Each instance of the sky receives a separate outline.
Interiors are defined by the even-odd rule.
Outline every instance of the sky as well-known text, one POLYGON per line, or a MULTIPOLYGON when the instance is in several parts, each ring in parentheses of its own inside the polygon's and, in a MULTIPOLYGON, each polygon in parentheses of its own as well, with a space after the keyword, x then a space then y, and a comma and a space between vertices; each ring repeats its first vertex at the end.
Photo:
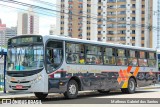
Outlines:
MULTIPOLYGON (((5 3, 0 0, 0 17, 2 21, 3 24, 6 24, 7 27, 13 27, 17 26, 17 20, 18 12, 25 12, 27 11, 23 11, 28 9, 28 7, 24 7, 19 5, 15 5, 7 3, 5 3), (3 6, 1 5, 5 5, 14 7, 24 9, 24 10, 17 9, 9 7, 3 6)), ((34 11, 36 11, 36 12, 39 16, 39 33, 43 35, 45 35, 49 34, 50 25, 52 24, 56 25, 56 16, 50 14, 53 14, 53 11, 52 13, 44 10, 38 10, 40 9, 34 11), (46 14, 48 15, 43 15, 46 14), (42 14, 39 14, 40 13, 42 14)), ((55 10, 56 9, 55 6, 46 5, 41 3, 35 2, 38 1, 40 0, 16 0, 17 1, 26 3, 39 6, 43 6, 43 7, 55 10)), ((56 0, 41 0, 39 1, 43 1, 48 2, 54 4, 52 5, 56 4, 56 0)))

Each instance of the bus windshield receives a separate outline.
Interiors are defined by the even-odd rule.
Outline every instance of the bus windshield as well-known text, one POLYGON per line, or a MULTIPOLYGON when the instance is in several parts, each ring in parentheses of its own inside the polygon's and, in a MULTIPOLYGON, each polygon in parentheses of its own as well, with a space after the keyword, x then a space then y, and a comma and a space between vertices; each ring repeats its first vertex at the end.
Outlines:
POLYGON ((43 57, 44 53, 43 52, 43 46, 41 45, 30 45, 28 46, 24 46, 10 47, 8 48, 7 63, 7 71, 31 71, 37 69, 43 68, 44 65, 43 61, 44 63, 43 57))

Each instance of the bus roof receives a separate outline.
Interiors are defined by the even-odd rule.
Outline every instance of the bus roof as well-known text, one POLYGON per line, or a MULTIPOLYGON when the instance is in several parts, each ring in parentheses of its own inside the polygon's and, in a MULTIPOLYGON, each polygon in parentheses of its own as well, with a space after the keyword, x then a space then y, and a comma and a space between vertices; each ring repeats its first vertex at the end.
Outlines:
POLYGON ((156 51, 156 49, 150 48, 141 47, 133 46, 126 45, 120 44, 109 43, 100 41, 88 40, 81 39, 75 38, 67 37, 60 35, 43 35, 44 39, 54 39, 61 40, 70 41, 82 43, 86 43, 98 45, 102 45, 116 47, 125 48, 132 49, 136 49, 150 51, 156 51))

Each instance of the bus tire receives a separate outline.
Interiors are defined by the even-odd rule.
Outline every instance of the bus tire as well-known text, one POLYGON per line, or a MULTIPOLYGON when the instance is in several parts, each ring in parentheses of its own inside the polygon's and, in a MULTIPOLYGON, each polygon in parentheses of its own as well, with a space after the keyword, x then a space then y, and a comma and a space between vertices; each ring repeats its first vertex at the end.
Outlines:
POLYGON ((128 88, 122 89, 121 88, 122 93, 126 93, 131 94, 135 93, 136 85, 135 80, 132 78, 130 78, 128 82, 128 88))
POLYGON ((67 90, 64 94, 65 98, 71 98, 69 99, 76 98, 78 94, 78 85, 76 81, 74 80, 70 80, 67 86, 67 90))
POLYGON ((44 94, 46 93, 38 92, 36 92, 34 93, 37 98, 40 99, 45 99, 47 97, 48 93, 44 94))
POLYGON ((106 94, 110 92, 110 90, 104 91, 106 90, 98 90, 99 93, 105 93, 106 94))

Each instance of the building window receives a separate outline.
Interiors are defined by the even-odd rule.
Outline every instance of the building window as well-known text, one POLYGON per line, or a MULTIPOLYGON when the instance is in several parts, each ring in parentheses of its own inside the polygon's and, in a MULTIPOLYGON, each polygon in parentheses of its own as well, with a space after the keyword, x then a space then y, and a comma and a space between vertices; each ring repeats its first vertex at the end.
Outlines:
POLYGON ((101 31, 98 31, 98 35, 102 34, 101 33, 101 31))
POLYGON ((109 36, 110 35, 113 35, 114 33, 114 31, 108 31, 109 36))
POLYGON ((144 37, 141 37, 141 40, 144 40, 144 37))
POLYGON ((145 14, 145 11, 142 11, 142 14, 145 14))
POLYGON ((137 19, 134 17, 132 17, 132 21, 135 21, 137 19))
POLYGON ((61 30, 64 30, 63 26, 62 28, 61 26, 61 30))
POLYGON ((136 14, 136 12, 134 11, 132 11, 132 14, 136 14))
POLYGON ((142 5, 142 8, 145 8, 145 5, 142 5))
POLYGON ((135 37, 132 37, 132 40, 135 41, 135 37))
POLYGON ((87 27, 87 30, 90 30, 90 27, 87 27))
POLYGON ((109 2, 113 3, 111 2, 116 2, 116 0, 107 0, 108 4, 109 2))
POLYGON ((134 4, 132 4, 132 8, 135 8, 137 6, 134 4))
POLYGON ((119 5, 119 8, 126 8, 126 5, 119 5))
POLYGON ((98 41, 101 41, 101 39, 102 38, 98 37, 98 41))
POLYGON ((124 37, 120 37, 120 41, 126 41, 126 38, 124 37))
POLYGON ((87 4, 87 7, 91 7, 91 4, 87 4))
POLYGON ((135 30, 132 30, 132 34, 135 34, 135 30))

